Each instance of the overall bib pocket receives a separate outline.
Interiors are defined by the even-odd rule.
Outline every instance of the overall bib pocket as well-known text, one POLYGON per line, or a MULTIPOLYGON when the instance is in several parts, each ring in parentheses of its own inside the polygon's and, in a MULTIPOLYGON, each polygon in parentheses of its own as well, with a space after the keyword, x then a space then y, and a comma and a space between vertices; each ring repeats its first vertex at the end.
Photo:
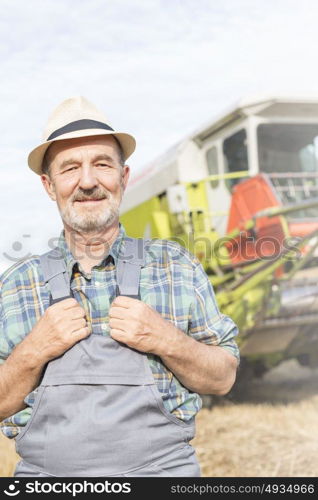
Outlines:
POLYGON ((44 386, 40 386, 36 395, 34 403, 32 410, 31 415, 26 425, 15 438, 16 443, 21 442, 21 441, 29 431, 34 421, 41 402, 44 393, 46 388, 44 386))

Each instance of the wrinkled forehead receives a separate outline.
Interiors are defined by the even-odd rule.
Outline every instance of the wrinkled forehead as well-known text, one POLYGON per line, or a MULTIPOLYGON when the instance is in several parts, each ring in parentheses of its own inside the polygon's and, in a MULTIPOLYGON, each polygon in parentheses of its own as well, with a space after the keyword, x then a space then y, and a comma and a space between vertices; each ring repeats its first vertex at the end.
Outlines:
POLYGON ((110 135, 104 136, 94 136, 56 141, 51 144, 46 153, 46 156, 49 163, 63 161, 69 157, 76 157, 79 159, 85 155, 93 156, 104 153, 116 162, 120 161, 118 143, 114 137, 110 135))

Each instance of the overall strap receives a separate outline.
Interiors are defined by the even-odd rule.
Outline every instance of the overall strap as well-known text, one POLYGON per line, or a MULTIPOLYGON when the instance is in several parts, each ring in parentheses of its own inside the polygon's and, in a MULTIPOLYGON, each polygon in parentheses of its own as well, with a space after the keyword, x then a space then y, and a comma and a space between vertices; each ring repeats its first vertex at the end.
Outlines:
POLYGON ((40 262, 44 276, 45 282, 49 283, 49 287, 51 292, 51 305, 64 299, 71 297, 70 284, 70 279, 68 275, 65 263, 60 249, 57 247, 52 250, 40 255, 40 262))
MULTIPOLYGON (((123 295, 135 298, 140 298, 139 290, 140 270, 143 266, 145 262, 145 245, 149 240, 138 238, 125 238, 124 252, 121 251, 118 258, 116 269, 116 274, 117 286, 116 295, 123 295)), ((45 282, 49 283, 49 287, 51 292, 51 305, 64 299, 71 297, 70 280, 62 254, 60 249, 57 247, 50 251, 40 255, 40 261, 44 276, 45 282)))
POLYGON ((149 240, 138 238, 125 238, 124 242, 125 244, 124 253, 120 252, 118 259, 116 268, 117 290, 117 295, 123 295, 140 299, 139 286, 141 268, 145 263, 145 248, 146 244, 149 240))

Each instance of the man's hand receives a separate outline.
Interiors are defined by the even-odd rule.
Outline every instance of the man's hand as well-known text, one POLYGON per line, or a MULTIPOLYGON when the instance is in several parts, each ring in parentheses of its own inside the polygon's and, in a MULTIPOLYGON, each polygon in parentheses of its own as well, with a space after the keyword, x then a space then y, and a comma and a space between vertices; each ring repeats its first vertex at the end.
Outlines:
POLYGON ((174 335, 177 335, 177 330, 171 322, 167 321, 155 310, 140 300, 124 296, 117 296, 113 302, 109 311, 109 318, 110 334, 112 338, 129 346, 139 351, 156 354, 160 356, 166 352, 169 343, 174 341, 174 335))
POLYGON ((139 351, 152 353, 158 355, 166 366, 180 381, 184 386, 193 391, 203 394, 214 394, 225 395, 231 388, 235 379, 237 364, 236 358, 218 345, 207 345, 196 340, 179 329, 171 322, 163 318, 158 312, 139 300, 119 295, 112 304, 109 314, 110 335, 115 339, 139 351))
POLYGON ((85 311, 74 298, 68 298, 49 307, 27 336, 17 345, 4 363, 0 368, 0 421, 25 408, 24 397, 38 386, 43 367, 46 363, 62 354, 77 342, 90 334, 85 317, 85 311))
POLYGON ((59 356, 80 340, 86 337, 91 333, 85 317, 85 311, 74 298, 68 298, 48 307, 48 308, 35 326, 25 340, 32 349, 41 363, 45 363, 59 356))

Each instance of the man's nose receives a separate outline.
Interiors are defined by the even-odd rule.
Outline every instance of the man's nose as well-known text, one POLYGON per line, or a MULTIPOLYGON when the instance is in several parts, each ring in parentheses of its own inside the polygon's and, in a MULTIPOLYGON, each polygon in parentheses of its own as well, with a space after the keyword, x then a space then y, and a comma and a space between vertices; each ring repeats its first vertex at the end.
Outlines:
POLYGON ((80 179, 79 184, 81 188, 85 189, 89 189, 97 185, 99 183, 98 182, 95 169, 89 165, 84 165, 80 170, 80 179))

